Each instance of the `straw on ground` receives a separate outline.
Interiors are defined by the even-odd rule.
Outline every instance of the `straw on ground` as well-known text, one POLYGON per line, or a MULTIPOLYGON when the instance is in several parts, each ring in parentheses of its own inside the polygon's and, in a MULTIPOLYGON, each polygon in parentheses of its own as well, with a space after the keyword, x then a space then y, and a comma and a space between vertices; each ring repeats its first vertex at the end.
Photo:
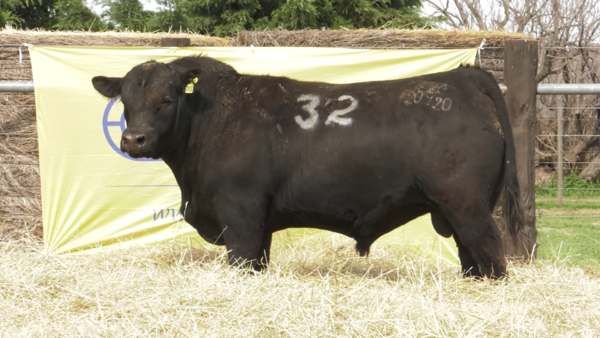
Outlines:
POLYGON ((181 337, 313 337, 452 336, 456 337, 507 336, 531 337, 566 336, 597 337, 600 333, 600 272, 568 267, 561 261, 540 261, 533 265, 509 265, 511 279, 497 282, 462 279, 458 267, 426 259, 397 248, 385 248, 375 245, 368 259, 356 257, 351 240, 338 235, 307 237, 291 243, 280 238, 274 241, 273 260, 267 272, 254 274, 227 266, 223 250, 215 248, 193 249, 165 244, 119 250, 102 249, 90 254, 58 255, 46 252, 38 241, 0 241, 0 336, 70 337, 74 336, 181 337))

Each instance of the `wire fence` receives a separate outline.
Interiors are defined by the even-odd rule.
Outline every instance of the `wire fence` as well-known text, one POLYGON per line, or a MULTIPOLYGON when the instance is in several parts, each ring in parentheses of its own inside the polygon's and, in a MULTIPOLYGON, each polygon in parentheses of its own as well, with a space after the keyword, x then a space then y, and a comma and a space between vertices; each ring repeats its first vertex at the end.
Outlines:
POLYGON ((600 107, 592 103, 585 105, 577 104, 563 106, 562 100, 538 110, 538 127, 536 159, 536 188, 538 241, 540 248, 555 255, 567 255, 576 256, 575 261, 582 257, 588 257, 600 247, 600 236, 594 235, 600 228, 600 182, 598 178, 600 171, 600 107))
MULTIPOLYGON (((549 106, 544 107, 545 114, 550 114, 555 116, 538 116, 539 133, 536 137, 539 149, 536 161, 537 166, 545 166, 556 170, 560 169, 567 170, 582 169, 590 164, 600 164, 600 141, 599 137, 600 129, 600 106, 593 105, 575 107, 549 106), (563 116, 564 111, 570 109, 579 111, 574 114, 563 116), (561 155, 568 156, 562 160, 561 155)), ((597 177, 588 177, 592 179, 597 177)))

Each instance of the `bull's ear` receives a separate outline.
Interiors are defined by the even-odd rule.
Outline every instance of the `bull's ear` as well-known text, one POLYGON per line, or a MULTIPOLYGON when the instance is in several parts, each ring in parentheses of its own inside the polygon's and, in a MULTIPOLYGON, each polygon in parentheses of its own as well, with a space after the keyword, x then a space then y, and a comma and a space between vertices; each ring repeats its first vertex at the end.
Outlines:
POLYGON ((121 90, 122 82, 122 78, 108 77, 101 76, 97 76, 92 79, 92 83, 94 87, 98 92, 104 96, 109 98, 113 98, 121 94, 121 90))
POLYGON ((200 81, 201 81, 201 69, 195 69, 185 72, 182 77, 181 76, 182 81, 181 85, 184 87, 189 89, 189 86, 193 86, 200 81))

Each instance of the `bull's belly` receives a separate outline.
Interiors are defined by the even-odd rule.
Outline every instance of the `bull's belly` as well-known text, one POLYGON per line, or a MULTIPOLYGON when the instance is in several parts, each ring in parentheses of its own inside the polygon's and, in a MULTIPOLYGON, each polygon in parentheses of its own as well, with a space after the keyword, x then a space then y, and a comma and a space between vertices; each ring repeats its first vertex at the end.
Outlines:
POLYGON ((335 232, 357 239, 367 237, 375 239, 418 217, 437 209, 428 204, 422 203, 413 203, 404 205, 396 205, 379 212, 376 207, 372 209, 364 211, 353 210, 345 206, 340 206, 338 212, 312 211, 294 211, 290 210, 278 212, 270 215, 265 224, 268 231, 273 232, 283 230, 289 228, 313 228, 335 232))

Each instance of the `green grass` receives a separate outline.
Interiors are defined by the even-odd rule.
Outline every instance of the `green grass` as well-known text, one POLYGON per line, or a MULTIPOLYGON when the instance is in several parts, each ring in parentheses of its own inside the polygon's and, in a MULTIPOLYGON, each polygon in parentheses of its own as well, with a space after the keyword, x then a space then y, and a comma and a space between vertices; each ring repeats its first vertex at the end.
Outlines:
POLYGON ((579 178, 577 171, 573 170, 563 180, 563 203, 559 204, 556 199, 558 183, 556 178, 550 182, 536 186, 536 202, 537 218, 536 227, 538 231, 537 241, 538 245, 538 259, 559 260, 584 268, 600 269, 600 182, 596 181, 590 182, 579 178))
MULTIPOLYGON (((577 170, 572 170, 568 175, 563 177, 563 197, 568 198, 600 198, 600 181, 589 181, 579 178, 577 170)), ((558 180, 555 178, 550 182, 537 185, 535 190, 536 198, 546 198, 557 197, 558 180)))
POLYGON ((572 210, 591 209, 598 210, 598 214, 600 214, 600 195, 598 201, 580 200, 563 200, 563 204, 559 204, 556 200, 536 200, 536 210, 552 209, 567 210, 571 211, 572 210))
POLYGON ((576 265, 585 268, 589 268, 600 269, 600 217, 595 217, 588 215, 576 215, 572 217, 567 217, 564 215, 556 214, 549 216, 543 216, 537 219, 536 227, 538 231, 537 244, 538 242, 538 259, 547 259, 552 260, 557 259, 564 260, 569 264, 576 265))

